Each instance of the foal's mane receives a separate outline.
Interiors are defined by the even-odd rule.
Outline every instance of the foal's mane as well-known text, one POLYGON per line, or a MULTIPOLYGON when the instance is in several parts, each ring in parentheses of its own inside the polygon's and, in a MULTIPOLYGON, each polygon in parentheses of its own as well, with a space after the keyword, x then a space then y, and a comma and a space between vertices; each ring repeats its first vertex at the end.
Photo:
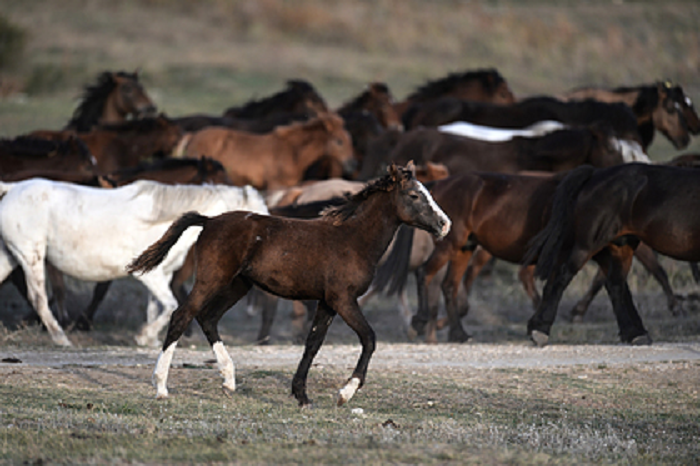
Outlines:
POLYGON ((324 210, 321 214, 322 218, 326 219, 336 225, 340 224, 352 217, 361 205, 370 197, 376 193, 381 192, 388 192, 394 189, 401 181, 401 179, 389 174, 370 182, 360 191, 353 195, 346 195, 345 203, 334 207, 330 207, 324 210))
POLYGON ((116 174, 129 176, 138 174, 146 171, 163 170, 173 170, 185 167, 192 167, 200 169, 206 163, 210 163, 215 170, 225 170, 221 163, 211 158, 166 158, 148 162, 143 162, 133 167, 129 167, 118 170, 116 174))
POLYGON ((494 92, 498 86, 506 81, 499 72, 493 68, 489 69, 482 69, 458 73, 458 72, 451 73, 447 76, 436 80, 429 81, 417 89, 407 97, 407 100, 423 100, 441 97, 446 93, 453 90, 466 81, 478 80, 487 92, 494 92))
POLYGON ((80 132, 86 132, 90 130, 92 126, 96 125, 103 112, 106 101, 115 88, 117 84, 115 77, 119 77, 129 79, 138 82, 138 74, 121 71, 114 73, 106 70, 99 75, 95 84, 91 85, 85 85, 83 90, 81 102, 75 110, 71 119, 66 126, 66 129, 74 129, 80 132))
POLYGON ((314 87, 309 82, 302 80, 287 80, 287 88, 270 96, 256 100, 252 99, 242 106, 229 109, 237 118, 257 118, 265 116, 274 111, 305 98, 310 97, 326 104, 314 87))

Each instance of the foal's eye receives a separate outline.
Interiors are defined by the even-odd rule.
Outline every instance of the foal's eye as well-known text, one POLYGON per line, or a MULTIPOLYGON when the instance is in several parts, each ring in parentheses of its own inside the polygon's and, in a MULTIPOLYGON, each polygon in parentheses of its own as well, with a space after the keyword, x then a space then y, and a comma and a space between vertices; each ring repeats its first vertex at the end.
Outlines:
POLYGON ((409 193, 409 197, 415 200, 418 200, 420 198, 419 194, 415 193, 409 193))

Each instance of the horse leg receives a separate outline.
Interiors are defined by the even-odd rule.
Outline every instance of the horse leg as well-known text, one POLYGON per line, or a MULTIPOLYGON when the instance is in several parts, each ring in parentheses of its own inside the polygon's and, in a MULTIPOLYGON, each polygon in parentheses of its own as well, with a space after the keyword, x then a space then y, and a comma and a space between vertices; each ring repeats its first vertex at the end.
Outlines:
POLYGON ((628 245, 610 245, 594 257, 606 273, 607 278, 605 285, 612 304, 618 325, 621 340, 626 343, 637 344, 650 344, 651 340, 634 305, 632 297, 626 280, 632 261, 634 249, 628 245))
POLYGON ((471 260, 464 275, 462 282, 467 293, 469 293, 477 276, 480 274, 483 269, 489 262, 493 256, 487 251, 478 245, 474 252, 471 260))
POLYGON ((423 265, 422 280, 417 276, 417 281, 419 301, 418 313, 412 318, 411 327, 412 332, 409 333, 409 338, 425 333, 427 343, 436 343, 437 315, 437 307, 430 309, 429 304, 435 293, 435 289, 430 287, 431 282, 444 265, 448 263, 453 253, 451 245, 444 242, 439 242, 427 262, 423 265))
MULTIPOLYGON (((277 310, 278 298, 272 294, 259 290, 258 301, 262 308, 262 320, 257 339, 257 343, 260 345, 268 344, 270 339, 271 330, 277 310)), ((255 291, 252 289, 251 293, 255 291)))
POLYGON ((76 321, 76 329, 83 331, 90 331, 93 327, 94 316, 99 306, 104 299, 109 289, 112 282, 111 281, 97 282, 93 290, 92 298, 86 309, 79 315, 76 321))
MULTIPOLYGON (((445 302, 449 325, 448 341, 461 343, 467 341, 471 338, 465 331, 461 323, 461 314, 458 309, 457 297, 460 283, 463 277, 472 256, 472 250, 465 250, 452 255, 452 259, 449 263, 446 275, 442 282, 441 286, 445 302)), ((465 307, 468 309, 468 302, 465 307)))
POLYGON ((158 334, 168 323, 173 312, 177 308, 178 304, 169 287, 170 277, 158 268, 149 273, 136 277, 148 288, 151 293, 149 297, 149 308, 157 301, 162 305, 163 309, 160 315, 154 320, 144 325, 135 338, 137 344, 143 346, 158 346, 158 334))
POLYGON ((166 336, 153 373, 153 381, 156 387, 158 399, 168 398, 167 382, 168 374, 175 348, 179 339, 196 316, 209 342, 216 357, 220 372, 224 378, 224 388, 230 390, 235 390, 234 365, 220 340, 217 328, 217 324, 220 318, 230 306, 248 291, 250 284, 240 279, 235 279, 230 285, 223 280, 213 280, 194 287, 185 302, 172 313, 166 336))
POLYGON ((544 288, 541 302, 533 316, 528 320, 527 329, 528 334, 536 345, 541 347, 546 345, 548 341, 550 331, 555 319, 558 306, 564 291, 574 277, 583 266, 589 257, 584 250, 578 248, 570 253, 568 259, 558 264, 548 278, 544 288))
POLYGON ((349 299, 345 305, 340 304, 337 308, 337 312, 349 327, 353 329, 358 336, 362 346, 362 351, 351 377, 344 387, 339 390, 339 396, 336 405, 341 406, 352 398, 358 389, 364 385, 369 362, 376 347, 376 336, 373 330, 362 313, 355 299, 349 299))
POLYGON ((45 265, 46 274, 51 284, 52 296, 52 300, 54 304, 55 312, 57 319, 61 324, 63 326, 68 324, 71 320, 65 304, 66 298, 66 287, 64 278, 62 273, 55 267, 51 263, 47 261, 45 265))
POLYGON ((27 260, 21 253, 11 250, 15 258, 24 271, 27 291, 27 297, 29 301, 38 314, 42 322, 47 329, 54 343, 64 346, 72 346, 63 329, 58 322, 49 308, 45 285, 45 274, 44 257, 39 257, 32 261, 27 260))
POLYGON ((230 286, 223 289, 211 300, 207 304, 203 311, 196 316, 198 322, 211 346, 217 361, 217 364, 220 374, 224 380, 222 387, 225 393, 231 392, 235 391, 236 386, 235 377, 235 366, 218 333, 218 323, 223 315, 244 296, 250 291, 252 284, 240 277, 237 277, 230 286))
POLYGON ((292 381, 292 394, 296 399, 301 407, 311 406, 311 400, 307 397, 306 387, 306 382, 311 364, 314 358, 321 346, 326 335, 327 331, 337 313, 324 302, 320 301, 317 306, 312 325, 306 340, 304 353, 292 381))
POLYGON ((604 273, 600 268, 594 278, 589 289, 580 300, 576 303, 571 312, 572 322, 581 322, 591 303, 596 296, 605 284, 606 278, 604 273))
POLYGON ((667 301, 667 305, 669 310, 673 316, 679 316, 682 311, 678 300, 673 292, 666 272, 661 266, 655 253, 649 246, 641 242, 634 252, 634 255, 647 270, 648 270, 661 286, 666 297, 667 301))
POLYGON ((523 286, 526 293, 530 299, 533 305, 533 309, 537 309, 541 300, 541 296, 540 296, 535 284, 535 279, 534 275, 535 271, 535 265, 531 265, 529 266, 521 267, 518 274, 520 280, 523 286))

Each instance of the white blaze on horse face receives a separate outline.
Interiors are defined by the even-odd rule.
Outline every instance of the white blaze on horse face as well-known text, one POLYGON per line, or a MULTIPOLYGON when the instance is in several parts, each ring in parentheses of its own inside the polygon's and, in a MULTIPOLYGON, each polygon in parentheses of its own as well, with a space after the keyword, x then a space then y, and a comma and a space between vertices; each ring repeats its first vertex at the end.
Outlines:
POLYGON ((173 342, 165 351, 161 351, 157 360, 153 375, 153 381, 156 386, 157 391, 156 398, 159 399, 164 399, 168 397, 167 380, 169 370, 177 342, 173 342))
POLYGON ((449 218, 434 200, 430 193, 421 182, 416 181, 420 191, 425 197, 429 205, 434 212, 443 222, 443 226, 440 233, 440 238, 444 238, 449 232, 451 227, 451 221, 449 218))
POLYGON ((236 390, 235 373, 235 369, 234 364, 222 342, 218 341, 212 345, 212 349, 215 355, 220 374, 224 380, 223 384, 223 388, 232 392, 236 390))
POLYGON ((340 406, 348 401, 352 398, 359 388, 360 382, 359 378, 353 377, 343 388, 339 390, 339 396, 338 400, 337 405, 340 406))

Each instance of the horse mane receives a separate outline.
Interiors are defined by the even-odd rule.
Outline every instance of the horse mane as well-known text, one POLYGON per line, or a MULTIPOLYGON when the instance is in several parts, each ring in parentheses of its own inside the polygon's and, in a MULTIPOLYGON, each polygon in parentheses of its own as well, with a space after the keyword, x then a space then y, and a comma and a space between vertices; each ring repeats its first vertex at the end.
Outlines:
POLYGON ((374 194, 380 192, 390 192, 400 181, 396 179, 390 174, 389 174, 370 182, 360 191, 352 195, 346 194, 346 198, 345 203, 334 207, 329 207, 321 213, 321 217, 331 222, 335 225, 339 225, 353 216, 360 206, 370 197, 374 194))
POLYGON ((130 79, 138 83, 138 77, 137 73, 130 73, 122 71, 116 72, 104 71, 99 75, 95 84, 89 84, 84 86, 80 104, 79 103, 65 129, 73 129, 79 132, 88 132, 93 126, 97 124, 103 112, 107 99, 114 89, 117 83, 114 76, 130 79))
POLYGON ((359 95, 342 105, 337 111, 340 114, 351 111, 364 109, 373 98, 373 94, 379 93, 382 94, 391 95, 389 88, 385 83, 379 82, 373 82, 368 87, 368 88, 359 95))
POLYGON ((231 113, 238 118, 259 118, 267 115, 274 111, 287 106, 290 101, 293 102, 305 96, 312 96, 320 101, 325 103, 314 87, 309 82, 302 80, 287 80, 287 88, 270 96, 256 100, 252 99, 240 107, 232 107, 226 111, 231 113))
POLYGON ((294 121, 286 125, 278 126, 274 128, 274 133, 280 137, 286 137, 291 133, 299 131, 310 130, 316 127, 320 127, 327 131, 327 126, 330 121, 335 126, 341 126, 344 124, 342 119, 332 113, 325 114, 302 121, 294 121))
POLYGON ((430 81, 421 86, 408 96, 406 100, 413 100, 413 101, 434 99, 440 97, 453 90, 459 85, 465 81, 478 80, 485 89, 489 92, 494 92, 498 86, 506 81, 499 72, 494 68, 488 69, 481 69, 463 72, 453 72, 442 78, 430 81))

